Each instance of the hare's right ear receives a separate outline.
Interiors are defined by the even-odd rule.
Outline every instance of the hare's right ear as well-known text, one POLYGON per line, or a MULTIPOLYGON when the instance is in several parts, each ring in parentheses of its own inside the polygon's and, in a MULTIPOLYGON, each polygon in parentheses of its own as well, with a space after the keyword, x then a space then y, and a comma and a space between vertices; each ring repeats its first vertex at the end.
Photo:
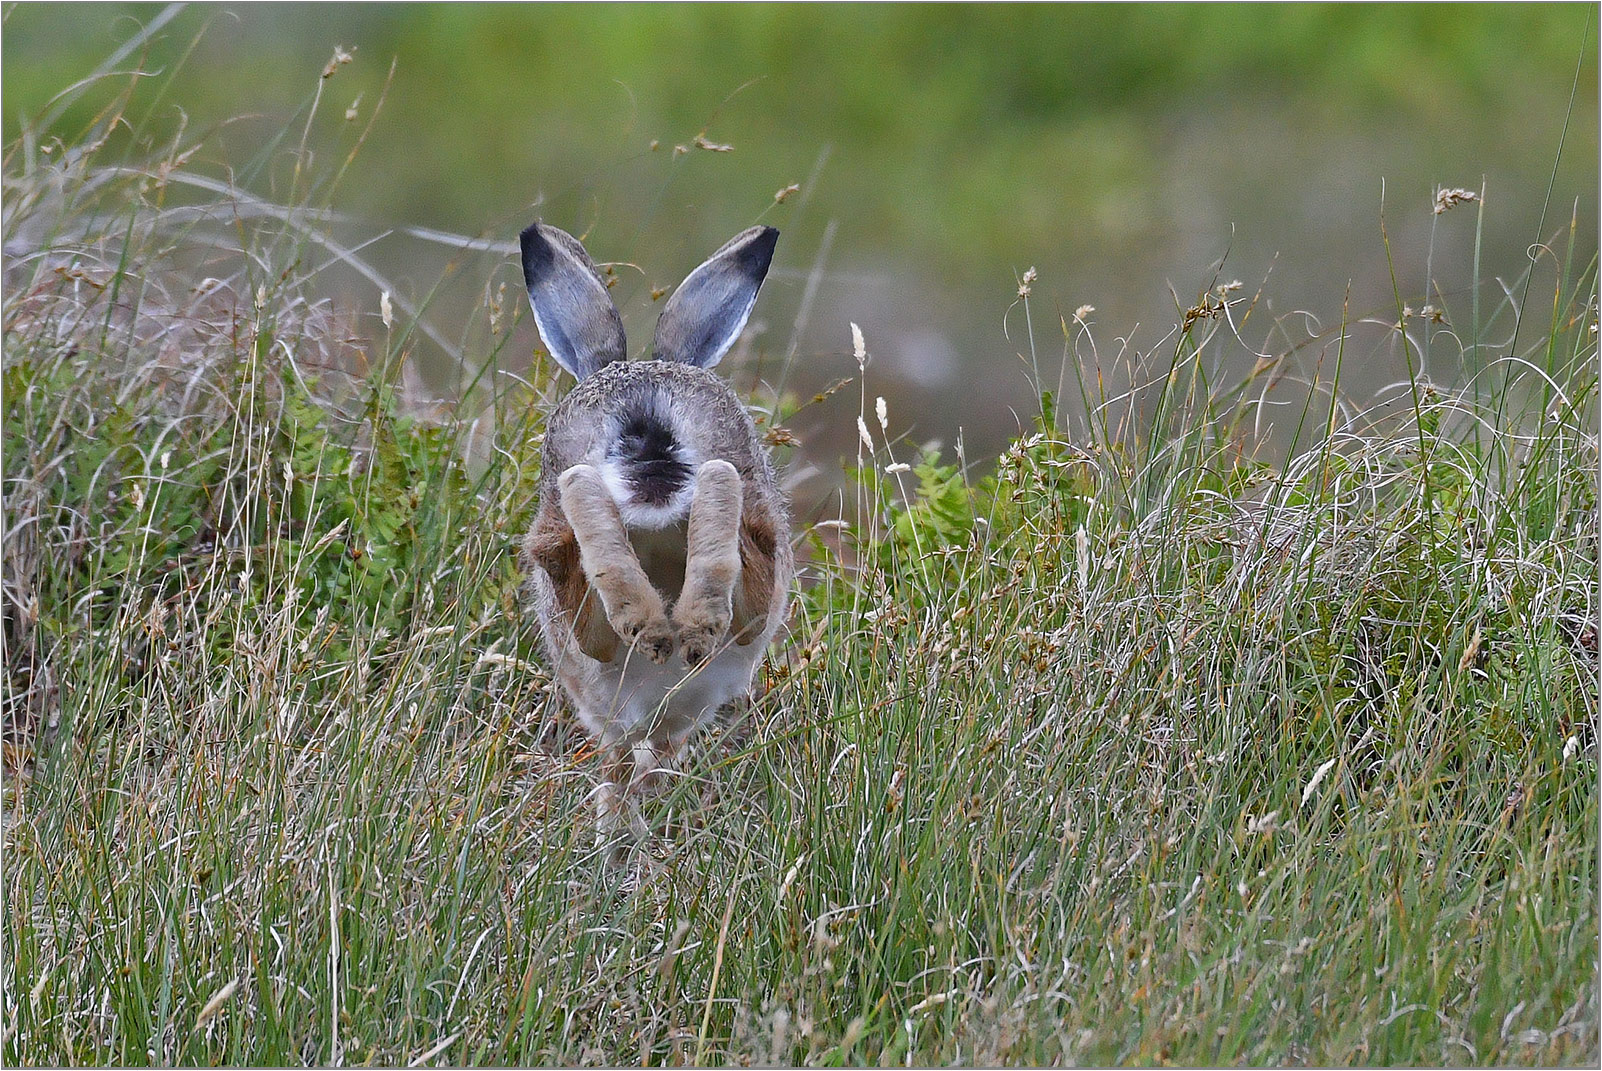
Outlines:
POLYGON ((760 288, 770 266, 779 232, 772 227, 755 226, 734 237, 691 273, 668 300, 658 320, 653 346, 655 358, 710 368, 718 362, 738 338, 753 309, 760 288))
POLYGON ((539 333, 555 360, 574 377, 581 380, 605 364, 626 358, 626 342, 622 322, 603 280, 580 242, 560 229, 536 222, 520 233, 523 272, 539 333))

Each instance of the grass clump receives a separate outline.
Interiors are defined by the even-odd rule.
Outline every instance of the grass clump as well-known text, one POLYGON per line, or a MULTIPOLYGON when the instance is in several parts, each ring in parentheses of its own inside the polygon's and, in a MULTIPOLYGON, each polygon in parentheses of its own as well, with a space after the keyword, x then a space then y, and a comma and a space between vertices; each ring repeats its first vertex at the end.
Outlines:
MULTIPOLYGON (((886 439, 893 415, 863 402, 854 510, 804 534, 814 560, 785 645, 747 727, 713 739, 654 816, 673 829, 622 877, 601 866, 584 798, 597 773, 535 657, 510 551, 530 514, 539 425, 531 392, 493 392, 479 420, 426 420, 398 373, 413 334, 406 317, 367 327, 317 295, 324 243, 312 213, 241 213, 236 199, 172 201, 182 151, 135 165, 61 147, 7 155, 3 330, 6 718, 4 1056, 15 1063, 1141 1062, 1588 1063, 1598 1058, 1596 265, 1553 271, 1550 325, 1538 333, 1512 297, 1459 328, 1439 307, 1304 332, 1274 322, 1244 378, 1220 377, 1259 311, 1227 286, 1207 292, 1158 353, 1127 357, 1140 391, 1103 394, 1105 361, 1081 318, 1063 323, 1063 383, 1078 389, 1081 418, 1048 393, 1037 424, 982 475, 886 439), (1341 393, 1341 363, 1360 359, 1398 369, 1398 385, 1366 408, 1341 393), (1448 389, 1417 371, 1453 344, 1469 386, 1448 389)), ((480 352, 489 364, 514 326, 487 305, 480 352)))

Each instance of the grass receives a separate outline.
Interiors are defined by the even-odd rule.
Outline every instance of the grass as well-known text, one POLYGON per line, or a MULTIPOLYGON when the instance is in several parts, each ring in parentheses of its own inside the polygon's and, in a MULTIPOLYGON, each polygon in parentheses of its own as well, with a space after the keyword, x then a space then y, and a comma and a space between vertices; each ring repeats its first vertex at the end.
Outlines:
MULTIPOLYGON (((1060 320, 1061 381, 1043 397, 1038 427, 990 465, 948 464, 896 442, 859 381, 864 443, 839 522, 806 529, 807 581, 748 727, 714 738, 653 816, 672 830, 621 876, 601 866, 585 799, 598 770, 537 659, 511 551, 531 514, 544 381, 506 390, 497 372, 522 311, 493 291, 463 337, 485 372, 457 416, 420 404, 402 373, 419 310, 355 320, 318 293, 331 251, 316 211, 334 176, 298 172, 297 212, 193 191, 183 136, 158 153, 121 138, 113 109, 80 141, 14 145, 5 157, 4 436, 5 613, 4 1056, 8 1063, 1594 1063, 1598 1058, 1597 271, 1552 244, 1521 284, 1475 292, 1472 323, 1403 308, 1325 328, 1266 316, 1247 291, 1211 285, 1158 350, 1104 354, 1083 318, 1060 320), (1396 385, 1371 404, 1342 393, 1340 371, 1358 360, 1396 369, 1396 385), (1243 378, 1222 373, 1240 351, 1261 355, 1243 378)), ((1032 311, 1033 368, 1058 344, 1032 311)))

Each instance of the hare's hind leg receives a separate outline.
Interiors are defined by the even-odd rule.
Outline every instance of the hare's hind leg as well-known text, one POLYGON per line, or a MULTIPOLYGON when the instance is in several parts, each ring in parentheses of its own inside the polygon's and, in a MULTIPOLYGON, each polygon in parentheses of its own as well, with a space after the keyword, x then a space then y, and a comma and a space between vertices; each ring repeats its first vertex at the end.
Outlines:
POLYGON ((689 517, 685 581, 672 615, 679 632, 679 649, 686 663, 693 666, 705 661, 728 632, 732 617, 733 588, 740 571, 739 530, 743 494, 739 475, 731 463, 717 459, 705 462, 698 471, 689 517))
POLYGON ((649 841, 651 830, 640 808, 640 800, 653 797, 666 790, 680 770, 677 760, 693 729, 686 728, 660 738, 614 739, 602 743, 601 780, 591 795, 596 809, 598 840, 614 860, 624 858, 632 844, 649 841))
POLYGON ((632 749, 628 744, 619 742, 602 748, 601 783, 593 790, 592 799, 596 810, 598 843, 607 853, 608 860, 614 864, 623 862, 634 844, 649 839, 650 831, 634 799, 635 761, 632 749))
POLYGON ((582 463, 563 472, 558 481, 562 509, 578 543, 583 571, 594 591, 599 594, 610 625, 625 642, 641 648, 653 663, 665 663, 673 647, 673 630, 665 616, 662 600, 639 564, 618 510, 598 470, 582 463))

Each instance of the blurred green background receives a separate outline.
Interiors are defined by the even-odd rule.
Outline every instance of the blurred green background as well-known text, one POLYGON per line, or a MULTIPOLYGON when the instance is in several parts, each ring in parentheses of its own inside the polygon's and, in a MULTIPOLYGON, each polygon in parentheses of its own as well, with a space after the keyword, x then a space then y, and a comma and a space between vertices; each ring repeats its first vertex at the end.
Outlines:
MULTIPOLYGON (((338 45, 354 56, 328 80, 309 141, 334 169, 383 99, 376 122, 332 204, 379 229, 406 223, 510 241, 536 215, 582 235, 599 260, 633 262, 616 291, 637 349, 648 341, 652 288, 668 286, 735 230, 760 220, 783 230, 774 276, 758 312, 767 378, 793 347, 789 384, 806 388, 852 372, 848 321, 861 323, 875 358, 869 390, 890 396, 896 429, 950 444, 961 425, 973 455, 999 447, 1032 408, 1017 281, 1030 266, 1039 271, 1030 313, 1052 381, 1064 341, 1059 319, 1088 304, 1109 367, 1132 332, 1134 350, 1154 348, 1227 254, 1221 277, 1266 287, 1273 312, 1305 311, 1332 326, 1350 285, 1354 312, 1395 313, 1379 222, 1382 197, 1403 297, 1423 304, 1426 260, 1449 301, 1470 282, 1475 209, 1431 215, 1440 185, 1487 189, 1483 242, 1486 275, 1519 276, 1532 241, 1565 231, 1577 207, 1584 258, 1597 247, 1598 123, 1595 5, 1170 5, 962 6, 264 4, 260 5, 18 4, 4 9, 4 132, 8 144, 49 110, 51 99, 157 20, 161 29, 116 68, 164 72, 135 91, 156 124, 219 127, 198 165, 271 197, 293 199, 288 164, 321 72, 338 45), (1578 65, 1578 86, 1561 161, 1557 153, 1578 65), (1544 232, 1538 228, 1554 161, 1559 163, 1544 232), (778 205, 774 193, 794 183, 802 189, 778 205)), ((516 283, 511 259, 390 237, 366 252, 418 295, 454 271, 429 313, 446 328, 493 282, 516 283)), ((127 79, 112 79, 59 116, 48 133, 71 138, 127 79)), ((850 442, 852 420, 820 406, 797 431, 822 441, 850 442)), ((376 311, 377 297, 352 286, 344 299, 376 311)), ((1374 385, 1403 377, 1403 369, 1370 369, 1374 385)))

